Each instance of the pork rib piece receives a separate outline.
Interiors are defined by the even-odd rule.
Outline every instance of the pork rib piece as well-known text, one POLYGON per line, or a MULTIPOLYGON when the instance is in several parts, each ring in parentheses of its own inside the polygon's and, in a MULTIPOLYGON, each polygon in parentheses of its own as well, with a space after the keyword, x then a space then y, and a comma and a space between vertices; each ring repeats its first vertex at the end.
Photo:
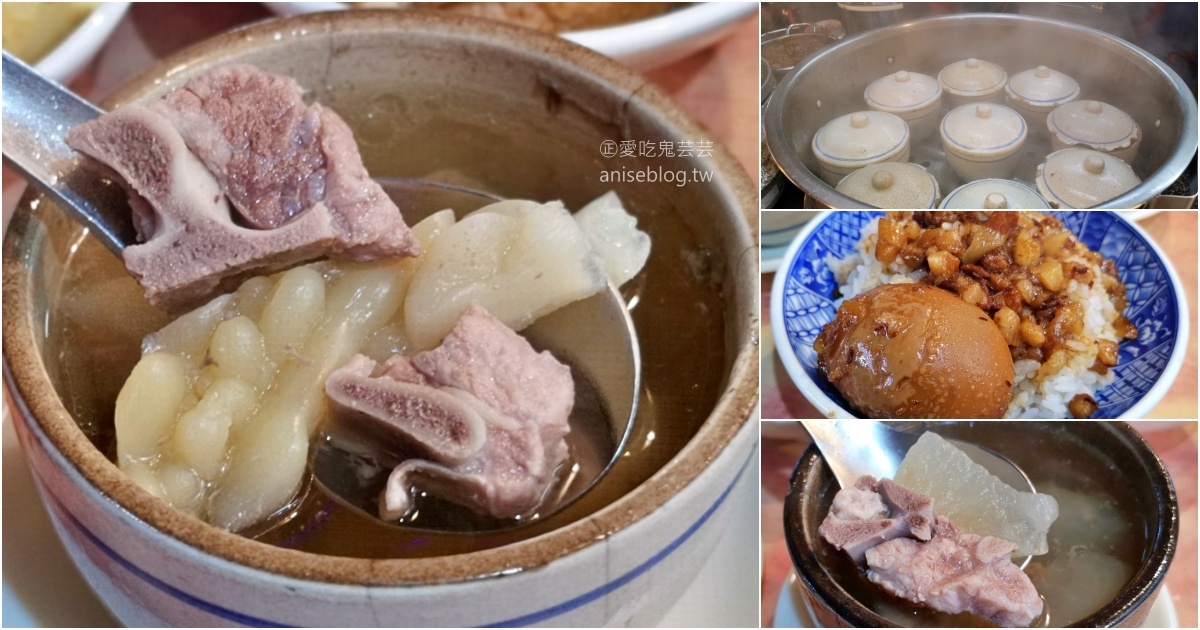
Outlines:
POLYGON ((910 536, 925 540, 930 538, 934 513, 932 500, 928 497, 912 491, 888 479, 880 480, 865 474, 857 480, 854 487, 841 489, 835 496, 831 509, 819 528, 820 535, 837 549, 846 551, 857 563, 862 564, 867 550, 883 542, 904 536, 910 536))
POLYGON ((528 513, 537 507, 567 454, 568 418, 574 402, 574 386, 569 369, 547 352, 537 353, 526 340, 476 305, 467 310, 440 347, 408 358, 396 354, 377 369, 375 362, 361 354, 331 374, 325 387, 338 421, 371 423, 375 432, 388 432, 420 456, 401 462, 391 473, 380 501, 380 516, 387 521, 403 517, 413 505, 412 492, 414 487, 497 518, 510 518, 528 513))
POLYGON ((360 260, 417 255, 420 247, 395 206, 365 170, 349 127, 331 110, 302 102, 300 87, 290 78, 269 74, 245 64, 231 64, 210 70, 149 105, 128 104, 72 129, 65 140, 73 148, 115 171, 129 192, 140 243, 124 251, 125 265, 143 286, 150 301, 161 308, 177 309, 200 302, 219 287, 222 279, 251 271, 270 272, 327 254, 360 260))
POLYGON ((866 551, 869 579, 894 595, 951 614, 967 612, 986 618, 1002 627, 1026 627, 1042 613, 1043 603, 1031 581, 1010 558, 1017 545, 991 536, 983 537, 962 532, 945 517, 937 516, 932 540, 920 542, 907 538, 896 538, 866 551))

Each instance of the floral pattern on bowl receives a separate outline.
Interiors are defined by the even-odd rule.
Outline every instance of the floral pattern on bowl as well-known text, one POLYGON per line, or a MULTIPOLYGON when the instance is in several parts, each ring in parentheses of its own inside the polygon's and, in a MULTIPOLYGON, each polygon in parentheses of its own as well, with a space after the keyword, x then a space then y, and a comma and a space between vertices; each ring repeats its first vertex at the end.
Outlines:
MULTIPOLYGON (((1097 418, 1141 418, 1159 402, 1179 372, 1187 342, 1187 309, 1180 280, 1163 253, 1139 227, 1111 211, 1051 211, 1083 244, 1116 262, 1121 280, 1126 286, 1128 305, 1123 314, 1139 328, 1139 339, 1120 343, 1120 364, 1111 370, 1117 375, 1115 381, 1097 392, 1097 418)), ((838 283, 828 264, 829 257, 842 258, 852 253, 864 227, 885 214, 881 211, 831 211, 813 220, 792 244, 782 262, 771 293, 771 319, 780 356, 789 374, 810 402, 827 417, 857 418, 837 390, 819 373, 812 344, 823 327, 835 317, 838 283)))

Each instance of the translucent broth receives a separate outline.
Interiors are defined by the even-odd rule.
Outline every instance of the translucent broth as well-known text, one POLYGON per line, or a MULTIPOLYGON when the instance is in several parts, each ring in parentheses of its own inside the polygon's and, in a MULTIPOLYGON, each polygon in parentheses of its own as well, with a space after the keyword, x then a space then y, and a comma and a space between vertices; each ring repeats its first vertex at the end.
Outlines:
MULTIPOLYGON (((721 288, 723 254, 697 236, 679 212, 640 212, 638 225, 654 237, 653 250, 644 272, 623 288, 641 344, 643 386, 633 430, 624 452, 607 476, 585 496, 558 514, 517 530, 485 534, 461 535, 398 530, 347 508, 308 482, 294 507, 244 533, 269 544, 323 554, 367 558, 423 557, 455 554, 501 546, 542 534, 590 515, 636 488, 682 449, 710 413, 722 391, 727 370, 725 304, 721 288)), ((62 284, 48 289, 53 305, 46 324, 49 335, 45 351, 48 371, 67 408, 93 443, 112 459, 115 454, 112 414, 116 396, 140 355, 141 338, 168 323, 167 316, 149 306, 119 260, 92 239, 79 237, 57 255, 65 262, 62 284)))

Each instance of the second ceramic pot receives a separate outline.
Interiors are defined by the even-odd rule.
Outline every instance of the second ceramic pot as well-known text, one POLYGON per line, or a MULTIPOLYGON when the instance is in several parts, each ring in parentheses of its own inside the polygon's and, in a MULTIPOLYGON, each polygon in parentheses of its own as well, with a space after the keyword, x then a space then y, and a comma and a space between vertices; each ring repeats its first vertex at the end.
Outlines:
POLYGON ((871 164, 890 161, 907 162, 910 151, 910 131, 904 120, 893 114, 875 111, 864 111, 845 115, 834 119, 821 128, 813 138, 812 149, 820 164, 822 178, 831 185, 836 186, 846 175, 871 164))
POLYGON ((1015 111, 1005 106, 987 103, 972 103, 958 107, 945 116, 940 127, 941 137, 947 160, 956 174, 964 181, 992 178, 1009 178, 1017 166, 1020 151, 1028 134, 1028 129, 1024 119, 1015 111))

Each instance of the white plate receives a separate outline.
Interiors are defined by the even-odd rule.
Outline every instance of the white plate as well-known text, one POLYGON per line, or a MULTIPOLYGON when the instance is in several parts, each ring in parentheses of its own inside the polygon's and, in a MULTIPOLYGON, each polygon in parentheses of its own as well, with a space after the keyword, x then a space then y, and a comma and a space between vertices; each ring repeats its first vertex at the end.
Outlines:
POLYGON ((129 8, 130 2, 109 2, 100 5, 90 13, 78 27, 34 66, 37 71, 57 82, 65 84, 75 77, 79 72, 95 55, 109 37, 129 8))
MULTIPOLYGON (((783 584, 775 610, 772 627, 777 628, 821 628, 816 621, 805 599, 797 589, 801 588, 797 575, 793 570, 783 584)), ((1179 622, 1169 590, 1165 583, 1141 627, 1146 628, 1179 628, 1179 622)))
MULTIPOLYGON (((711 45, 723 37, 728 29, 741 19, 758 13, 758 2, 714 2, 696 4, 655 17, 605 28, 561 33, 562 37, 608 56, 639 70, 647 70, 667 65, 711 45)), ((278 15, 286 16, 323 11, 346 9, 346 4, 338 2, 266 2, 266 6, 278 15)))

